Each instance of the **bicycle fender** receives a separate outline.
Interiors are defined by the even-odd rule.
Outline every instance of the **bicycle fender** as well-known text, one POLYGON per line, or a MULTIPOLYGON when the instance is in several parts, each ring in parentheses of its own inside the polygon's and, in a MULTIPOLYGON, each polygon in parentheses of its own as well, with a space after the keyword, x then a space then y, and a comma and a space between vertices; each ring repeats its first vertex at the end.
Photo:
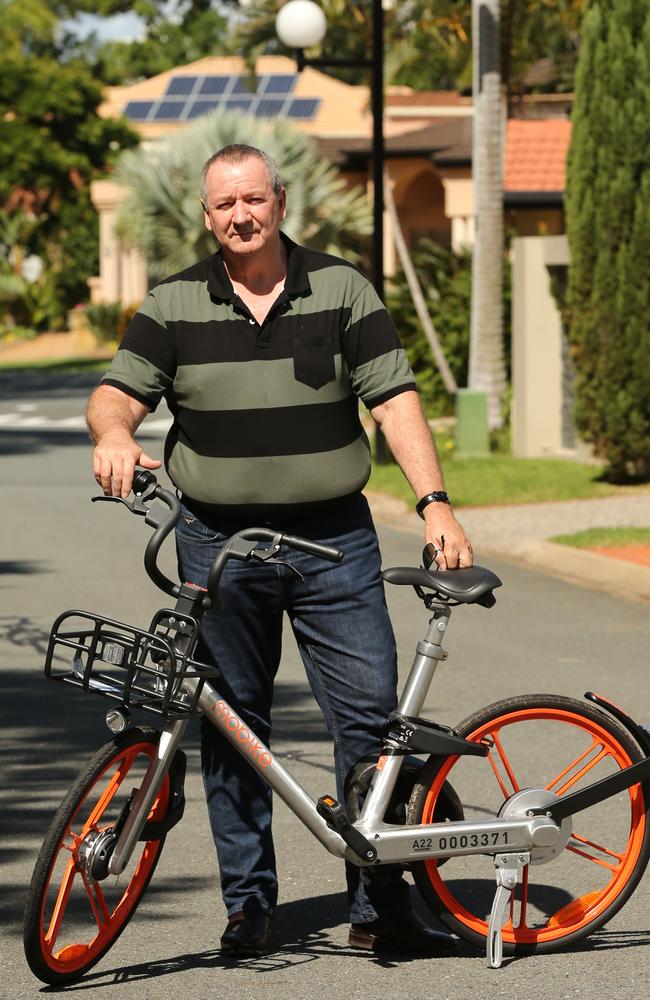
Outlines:
POLYGON ((183 817, 185 806, 184 785, 186 770, 187 759, 183 750, 179 749, 175 753, 169 770, 170 782, 170 802, 168 812, 162 820, 146 822, 138 840, 143 841, 162 840, 167 834, 183 817))
POLYGON ((602 697, 590 691, 585 693, 584 697, 605 710, 621 723, 635 739, 646 756, 650 756, 650 732, 646 729, 637 723, 619 707, 602 697))

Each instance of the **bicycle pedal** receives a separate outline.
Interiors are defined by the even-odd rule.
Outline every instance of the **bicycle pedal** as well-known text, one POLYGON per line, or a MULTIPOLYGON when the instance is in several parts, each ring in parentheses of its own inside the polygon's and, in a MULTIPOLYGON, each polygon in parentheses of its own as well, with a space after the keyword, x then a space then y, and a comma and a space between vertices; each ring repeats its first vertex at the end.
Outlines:
POLYGON ((366 861, 374 861, 377 857, 377 851, 372 845, 351 823, 343 806, 330 795, 322 795, 317 802, 317 811, 324 820, 329 828, 337 832, 345 842, 358 856, 366 861))

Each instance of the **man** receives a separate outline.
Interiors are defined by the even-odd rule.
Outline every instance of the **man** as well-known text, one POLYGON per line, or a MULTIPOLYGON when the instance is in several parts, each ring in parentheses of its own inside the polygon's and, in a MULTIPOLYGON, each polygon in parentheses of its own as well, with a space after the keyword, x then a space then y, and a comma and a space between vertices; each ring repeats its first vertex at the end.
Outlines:
MULTIPOLYGON (((423 417, 412 374, 392 324, 371 285, 348 262, 295 245, 280 232, 287 198, 275 165, 260 149, 229 145, 214 155, 203 168, 201 192, 205 224, 218 242, 217 253, 154 287, 129 327, 111 369, 91 398, 87 418, 94 442, 93 473, 106 494, 128 496, 136 463, 151 470, 162 464, 144 453, 133 437, 138 425, 164 394, 175 418, 165 446, 166 469, 182 495, 183 513, 176 532, 181 579, 205 585, 209 569, 223 541, 241 527, 263 524, 342 548, 346 556, 338 567, 299 552, 288 555, 291 567, 229 562, 221 584, 222 606, 204 618, 202 655, 211 656, 220 666, 219 688, 255 733, 268 742, 273 683, 279 663, 283 611, 289 616, 312 688, 333 739, 339 799, 347 772, 361 757, 378 749, 386 717, 396 704, 396 652, 382 587, 376 534, 362 492, 370 471, 369 446, 358 417, 358 397, 365 402, 412 486, 441 570, 472 564, 471 547, 450 509, 431 435, 423 417)), ((236 957, 268 951, 270 924, 278 895, 272 838, 270 790, 211 726, 202 726, 202 763, 209 815, 218 854, 222 891, 229 918, 221 949, 236 957)), ((450 950, 451 939, 424 926, 409 909, 407 885, 396 866, 379 877, 347 865, 352 946, 370 950, 381 947, 420 955, 450 950)))

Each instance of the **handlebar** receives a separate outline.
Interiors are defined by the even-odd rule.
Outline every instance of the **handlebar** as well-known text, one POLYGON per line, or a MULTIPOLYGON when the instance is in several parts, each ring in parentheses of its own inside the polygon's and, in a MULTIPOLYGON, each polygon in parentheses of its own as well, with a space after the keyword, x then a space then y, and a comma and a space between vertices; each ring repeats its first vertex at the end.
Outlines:
POLYGON ((221 576, 227 561, 231 558, 242 560, 248 559, 256 547, 256 541, 268 541, 272 543, 271 554, 278 551, 282 545, 305 552, 335 563, 340 563, 343 558, 343 552, 335 548, 295 536, 286 535, 267 528, 247 528, 233 535, 229 541, 217 556, 210 570, 207 588, 210 605, 214 607, 218 606, 218 589, 221 576))
POLYGON ((155 529, 145 549, 144 558, 145 569, 151 580, 162 590, 175 598, 179 595, 180 589, 179 585, 175 584, 164 575, 157 566, 157 556, 163 541, 173 529, 181 516, 181 505, 176 495, 158 484, 155 475, 145 470, 139 470, 134 474, 133 483, 133 493, 144 506, 149 499, 158 499, 169 508, 170 514, 158 525, 147 511, 144 522, 155 525, 155 529))
MULTIPOLYGON (((155 530, 146 547, 144 557, 145 570, 156 586, 176 599, 180 593, 180 585, 172 582, 158 569, 157 558, 163 541, 175 526, 181 515, 181 504, 175 493, 159 485, 155 476, 147 470, 136 470, 133 479, 133 491, 135 499, 132 503, 116 498, 102 497, 93 499, 113 499, 124 503, 132 512, 145 515, 145 522, 154 526, 155 530), (160 522, 146 505, 157 498, 169 508, 169 513, 160 522)), ((217 606, 219 582, 226 563, 230 558, 247 560, 256 549, 258 540, 271 542, 271 548, 262 561, 268 561, 283 545, 298 551, 305 552, 338 564, 343 558, 343 552, 333 547, 296 536, 280 533, 268 528, 247 528, 232 536, 217 556, 211 568, 208 579, 207 596, 204 600, 204 607, 217 606)))

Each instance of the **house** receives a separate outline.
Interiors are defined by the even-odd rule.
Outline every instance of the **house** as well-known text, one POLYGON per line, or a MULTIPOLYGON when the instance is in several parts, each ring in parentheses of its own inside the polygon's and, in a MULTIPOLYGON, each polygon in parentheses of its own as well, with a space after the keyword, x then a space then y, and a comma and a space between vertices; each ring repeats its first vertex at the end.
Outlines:
MULTIPOLYGON (((99 113, 106 116, 126 115, 147 145, 186 127, 200 115, 218 107, 266 118, 284 115, 315 141, 322 155, 338 166, 348 183, 371 186, 372 121, 368 86, 346 84, 308 66, 299 74, 293 61, 285 56, 262 56, 257 61, 255 78, 251 80, 240 57, 207 57, 128 86, 109 87, 99 113)), ((384 124, 386 169, 406 243, 412 246, 425 235, 457 250, 474 242, 474 211, 471 163, 473 110, 471 98, 448 92, 413 92, 407 87, 387 88, 384 124)), ((549 95, 558 99, 550 105, 552 117, 507 121, 504 206, 507 224, 514 234, 561 233, 564 229, 563 211, 564 165, 571 127, 566 117, 569 99, 562 95, 549 95)), ((113 181, 106 179, 93 182, 91 193, 100 218, 100 276, 90 279, 92 301, 138 302, 146 293, 149 275, 138 251, 121 246, 114 230, 116 215, 126 192, 113 181)), ((385 271, 394 274, 398 263, 388 221, 385 227, 385 271)), ((529 111, 536 116, 540 107, 531 98, 529 111)))

